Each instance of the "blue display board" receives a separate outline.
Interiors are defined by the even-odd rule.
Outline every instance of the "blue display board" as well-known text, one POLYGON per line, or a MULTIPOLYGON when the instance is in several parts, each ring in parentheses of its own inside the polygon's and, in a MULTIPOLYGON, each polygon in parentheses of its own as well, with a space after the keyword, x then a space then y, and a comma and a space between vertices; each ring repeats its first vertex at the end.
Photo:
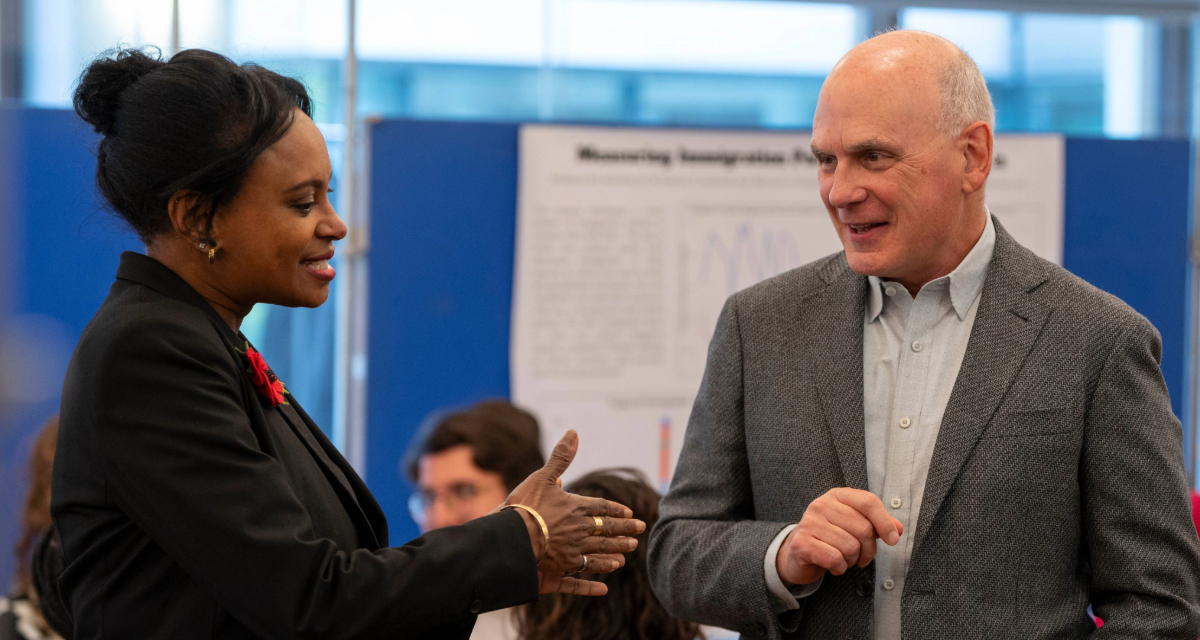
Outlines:
POLYGON ((38 426, 57 412, 62 376, 79 335, 107 294, 122 250, 141 248, 135 236, 102 207, 94 187, 96 135, 71 111, 56 109, 34 109, 0 105, 0 194, 5 235, 4 288, 6 295, 2 321, 24 328, 23 346, 37 355, 8 365, 36 369, 53 381, 47 394, 3 406, 0 415, 0 515, 0 584, 6 584, 12 570, 12 545, 17 535, 17 520, 6 515, 20 513, 27 484, 27 457, 38 426))
POLYGON ((1191 225, 1191 145, 1185 140, 1131 141, 1068 138, 1066 145, 1064 267, 1097 287, 1117 296, 1149 319, 1161 333, 1163 341, 1162 371, 1170 390, 1174 413, 1182 418, 1185 399, 1188 298, 1189 285, 1188 248, 1191 225))
POLYGON ((399 463, 415 431, 429 412, 490 397, 509 396, 508 366, 517 189, 517 126, 505 124, 381 122, 371 127, 370 204, 371 223, 369 340, 366 461, 366 481, 387 515, 393 544, 412 538, 419 532, 404 506, 411 487, 404 478, 399 463))
MULTIPOLYGON (((367 462, 367 481, 387 513, 395 543, 418 533, 404 506, 411 490, 398 465, 415 431, 429 412, 509 393, 509 341, 516 206, 519 125, 396 120, 371 125, 370 208, 371 223, 367 462)), ((1066 157, 1064 266, 1083 278, 1126 301, 1153 322, 1163 336, 1163 368, 1176 414, 1183 415, 1191 164, 1189 142, 1178 140, 1134 141, 1067 139, 1066 157)))

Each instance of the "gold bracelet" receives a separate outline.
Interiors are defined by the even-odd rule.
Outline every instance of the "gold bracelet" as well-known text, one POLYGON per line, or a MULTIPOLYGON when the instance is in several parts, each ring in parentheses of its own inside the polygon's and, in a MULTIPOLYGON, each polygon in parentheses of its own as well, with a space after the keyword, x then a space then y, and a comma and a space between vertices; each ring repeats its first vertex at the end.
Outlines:
POLYGON ((538 512, 532 508, 521 504, 509 504, 504 506, 500 510, 513 509, 521 509, 527 512, 536 520, 540 527, 544 537, 544 546, 541 554, 536 561, 537 565, 547 556, 550 546, 550 537, 547 525, 538 512))

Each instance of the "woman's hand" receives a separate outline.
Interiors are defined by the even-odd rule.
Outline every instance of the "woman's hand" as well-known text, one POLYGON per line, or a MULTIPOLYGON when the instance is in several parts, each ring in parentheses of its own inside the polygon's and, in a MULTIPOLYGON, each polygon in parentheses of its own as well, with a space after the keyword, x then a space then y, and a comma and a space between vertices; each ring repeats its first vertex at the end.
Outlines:
MULTIPOLYGON (((636 550, 637 540, 633 536, 645 531, 645 523, 632 518, 632 511, 623 505, 599 498, 584 497, 564 492, 561 488, 561 476, 572 462, 578 447, 578 435, 570 429, 557 444, 545 466, 532 474, 509 495, 504 505, 520 504, 532 508, 541 515, 549 531, 549 549, 538 565, 540 593, 560 592, 581 595, 604 595, 608 590, 604 583, 579 579, 566 575, 586 568, 586 573, 608 573, 624 565, 624 554, 636 550), (595 536, 598 516, 601 520, 600 534, 595 536)), ((535 557, 541 557, 545 541, 540 525, 524 510, 516 509, 526 521, 535 557)))

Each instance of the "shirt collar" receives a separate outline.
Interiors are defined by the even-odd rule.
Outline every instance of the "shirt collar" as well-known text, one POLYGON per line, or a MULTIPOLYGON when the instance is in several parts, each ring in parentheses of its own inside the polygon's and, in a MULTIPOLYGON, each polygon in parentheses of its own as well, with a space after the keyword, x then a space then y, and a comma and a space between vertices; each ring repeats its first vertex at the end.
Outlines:
POLYGON ((876 276, 869 276, 868 322, 874 322, 882 312, 883 306, 883 294, 881 284, 881 280, 876 276))
MULTIPOLYGON (((949 291, 951 303, 960 320, 964 320, 969 310, 980 294, 995 249, 996 233, 990 211, 986 215, 985 229, 976 244, 958 266, 944 278, 949 280, 949 291)), ((868 277, 870 287, 868 305, 869 321, 874 321, 883 310, 882 280, 874 275, 868 277)))

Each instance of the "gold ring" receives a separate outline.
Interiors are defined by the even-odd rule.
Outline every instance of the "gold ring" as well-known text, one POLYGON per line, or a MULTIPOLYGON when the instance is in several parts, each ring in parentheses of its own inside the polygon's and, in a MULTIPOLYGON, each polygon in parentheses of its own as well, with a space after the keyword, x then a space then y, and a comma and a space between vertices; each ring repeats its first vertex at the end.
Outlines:
POLYGON ((597 516, 593 516, 595 523, 595 527, 592 536, 598 536, 602 535, 604 522, 603 518, 597 516))

